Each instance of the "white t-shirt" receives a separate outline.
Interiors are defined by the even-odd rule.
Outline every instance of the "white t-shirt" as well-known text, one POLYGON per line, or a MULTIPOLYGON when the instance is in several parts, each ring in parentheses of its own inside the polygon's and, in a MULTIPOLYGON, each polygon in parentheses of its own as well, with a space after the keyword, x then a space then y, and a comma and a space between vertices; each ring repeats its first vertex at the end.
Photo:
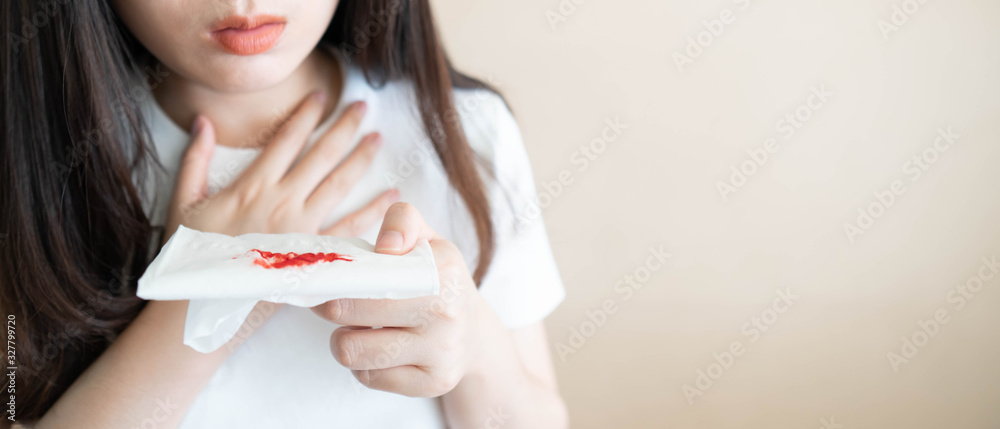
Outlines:
MULTIPOLYGON (((249 338, 222 365, 195 400, 182 423, 181 428, 311 427, 352 428, 440 428, 444 426, 439 400, 415 398, 367 389, 333 358, 329 348, 329 337, 337 326, 321 319, 306 308, 284 306, 249 338)), ((530 165, 518 128, 509 110, 496 94, 483 90, 454 90, 455 102, 467 138, 474 151, 494 169, 494 175, 483 174, 492 207, 498 242, 496 255, 479 291, 508 328, 518 328, 541 321, 564 299, 565 293, 540 215, 530 165)), ((354 143, 371 131, 380 131, 385 142, 369 170, 330 216, 327 225, 356 210, 384 191, 394 187, 400 191, 401 200, 416 206, 430 226, 461 249, 472 272, 478 251, 476 233, 463 201, 450 184, 420 120, 411 86, 403 82, 391 82, 379 89, 370 86, 359 69, 338 58, 345 77, 341 99, 333 115, 314 132, 311 142, 323 133, 351 102, 365 100, 369 108, 354 143)), ((164 225, 174 180, 190 135, 167 117, 151 96, 142 108, 152 134, 154 146, 167 173, 158 178, 159 187, 147 191, 148 213, 154 225, 164 225)), ((227 186, 258 155, 260 150, 217 146, 210 167, 210 193, 227 186)), ((374 243, 380 225, 376 225, 360 237, 374 243)))

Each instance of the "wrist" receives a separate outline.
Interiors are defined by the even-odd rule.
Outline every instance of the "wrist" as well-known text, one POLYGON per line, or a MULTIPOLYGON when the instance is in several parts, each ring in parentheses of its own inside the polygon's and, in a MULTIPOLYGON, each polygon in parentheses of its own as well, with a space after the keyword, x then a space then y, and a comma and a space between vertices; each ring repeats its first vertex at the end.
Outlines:
POLYGON ((494 388, 501 384, 509 386, 520 385, 525 378, 510 331, 504 326, 488 304, 479 296, 479 304, 476 313, 478 330, 475 342, 478 346, 473 358, 468 366, 462 381, 459 385, 473 385, 494 388))

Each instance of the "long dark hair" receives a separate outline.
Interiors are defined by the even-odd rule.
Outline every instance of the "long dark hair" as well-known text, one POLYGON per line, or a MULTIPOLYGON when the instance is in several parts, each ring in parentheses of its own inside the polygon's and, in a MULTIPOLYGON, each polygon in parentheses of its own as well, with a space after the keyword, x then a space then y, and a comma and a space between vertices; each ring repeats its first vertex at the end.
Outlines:
MULTIPOLYGON (((5 118, 0 145, 0 308, 15 328, 18 417, 29 422, 40 417, 141 311, 145 303, 135 296, 136 281, 148 263, 153 229, 144 211, 144 198, 134 183, 142 183, 157 161, 137 104, 156 82, 142 59, 149 56, 121 23, 106 0, 4 0, 0 6, 0 32, 6 39, 1 63, 3 91, 0 113, 5 118)), ((478 285, 493 258, 494 236, 490 207, 474 154, 458 123, 452 88, 491 88, 456 71, 448 61, 435 29, 428 0, 341 0, 324 41, 342 48, 376 85, 400 78, 412 82, 421 119, 453 186, 463 200, 475 224, 480 253, 474 277, 478 285)))

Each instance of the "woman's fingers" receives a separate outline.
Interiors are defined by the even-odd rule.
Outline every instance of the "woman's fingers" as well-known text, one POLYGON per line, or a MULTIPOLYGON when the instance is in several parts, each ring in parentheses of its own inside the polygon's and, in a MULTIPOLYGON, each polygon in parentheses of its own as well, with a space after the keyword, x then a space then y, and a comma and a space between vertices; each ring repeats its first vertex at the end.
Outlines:
POLYGON ((313 312, 322 318, 334 324, 345 326, 363 326, 410 327, 424 327, 434 322, 454 318, 454 309, 451 308, 437 296, 406 299, 337 299, 326 302, 311 308, 313 312))
POLYGON ((441 396, 453 390, 461 379, 459 375, 452 375, 435 377, 423 368, 411 365, 383 369, 365 370, 352 370, 352 373, 359 382, 372 389, 396 393, 411 397, 417 397, 432 398, 441 396))
POLYGON ((441 238, 425 222, 417 209, 412 205, 405 203, 395 203, 387 211, 375 245, 375 251, 378 253, 398 255, 409 253, 420 239, 433 240, 441 238))
POLYGON ((461 381, 463 375, 458 365, 445 365, 442 361, 447 359, 440 352, 441 345, 436 346, 407 329, 391 328, 374 329, 357 327, 342 327, 335 330, 330 339, 331 352, 339 363, 349 369, 358 381, 370 388, 415 397, 438 397, 450 391, 461 381))
POLYGON ((175 207, 182 208, 188 207, 203 198, 207 192, 207 179, 209 166, 215 146, 215 137, 214 128, 210 120, 200 115, 193 121, 192 132, 192 139, 185 153, 183 161, 177 177, 177 183, 174 193, 175 207))
POLYGON ((294 112, 284 123, 272 139, 263 149, 259 157, 246 170, 239 178, 237 182, 262 181, 269 183, 276 183, 282 179, 288 171, 291 164, 297 157, 311 134, 317 126, 324 110, 325 102, 325 96, 320 92, 315 92, 306 97, 299 105, 294 112))
POLYGON ((315 190, 310 189, 311 193, 305 203, 306 210, 312 213, 324 216, 340 203, 353 188, 370 166, 378 150, 381 146, 381 136, 377 133, 372 133, 364 138, 336 168, 326 176, 315 190))
POLYGON ((342 327, 335 330, 331 336, 330 343, 331 352, 337 361, 346 368, 354 370, 384 369, 404 365, 411 365, 418 364, 419 356, 426 351, 418 349, 423 343, 417 335, 404 329, 394 328, 381 328, 377 329, 350 327, 342 327))
POLYGON ((290 171, 282 182, 290 189, 299 192, 304 192, 303 198, 307 197, 343 158, 349 147, 365 114, 366 106, 365 102, 356 102, 351 105, 323 136, 307 151, 300 162, 290 171))
POLYGON ((364 207, 344 217, 322 232, 323 235, 330 235, 340 237, 357 237, 364 233, 379 222, 383 217, 390 206, 399 200, 399 194, 398 190, 393 189, 384 192, 370 202, 364 207))

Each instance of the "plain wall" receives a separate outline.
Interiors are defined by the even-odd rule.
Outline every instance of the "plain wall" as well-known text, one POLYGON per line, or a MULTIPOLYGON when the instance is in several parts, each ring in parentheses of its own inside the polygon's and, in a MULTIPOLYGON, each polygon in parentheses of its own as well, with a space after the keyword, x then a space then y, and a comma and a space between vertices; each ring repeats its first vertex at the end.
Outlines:
POLYGON ((496 85, 509 100, 521 127, 544 204, 543 213, 569 297, 546 322, 560 381, 575 428, 648 427, 684 428, 949 427, 1000 428, 1000 274, 977 285, 978 273, 994 276, 982 258, 1000 257, 1000 2, 993 0, 928 1, 892 29, 894 6, 913 10, 916 0, 774 1, 440 0, 433 2, 447 47, 457 66, 496 85), (728 9, 732 21, 680 70, 674 54, 679 54, 728 9), (651 246, 673 254, 636 289, 624 283, 627 275, 644 277, 651 246), (788 133, 786 113, 810 118, 788 133), (604 130, 615 118, 627 126, 618 136, 604 130), (871 223, 858 227, 859 210, 876 214, 871 223), (812 97, 811 87, 833 93, 824 103, 812 97), (949 145, 937 132, 950 129, 959 136, 949 145), (729 361, 725 353, 735 342, 743 353, 729 361), (742 184, 732 171, 741 167, 751 172, 742 184), (798 297, 776 304, 779 289, 798 297), (594 312, 606 304, 616 311, 605 318, 594 312), (936 160, 918 168, 913 156, 936 160), (768 329, 754 335, 754 317, 768 329), (766 161, 759 152, 774 138, 766 161), (720 182, 736 188, 722 196, 720 182), (573 330, 589 335, 573 343, 573 330), (698 370, 718 376, 700 381, 698 370), (903 338, 923 344, 910 350, 903 338), (947 323, 923 323, 938 316, 947 323))

